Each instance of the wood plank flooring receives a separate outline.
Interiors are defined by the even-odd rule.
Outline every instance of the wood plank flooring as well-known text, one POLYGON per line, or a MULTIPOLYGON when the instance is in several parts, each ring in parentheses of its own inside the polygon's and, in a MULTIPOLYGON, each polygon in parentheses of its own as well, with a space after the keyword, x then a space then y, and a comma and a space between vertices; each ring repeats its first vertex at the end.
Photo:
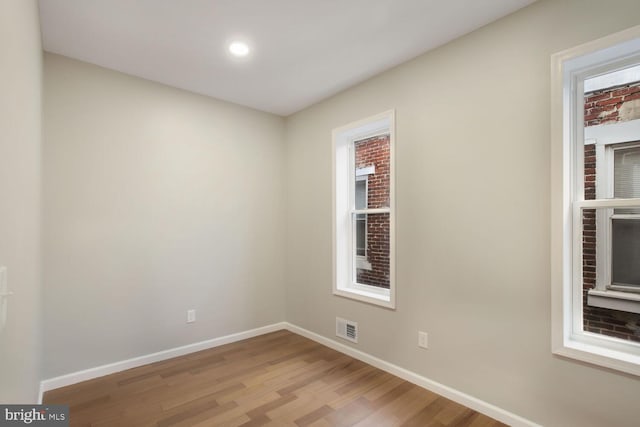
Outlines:
POLYGON ((505 425, 492 419, 355 359, 288 331, 280 331, 133 369, 47 392, 44 397, 45 404, 70 404, 71 427, 141 426, 176 427, 189 426, 346 426, 493 427, 505 425))

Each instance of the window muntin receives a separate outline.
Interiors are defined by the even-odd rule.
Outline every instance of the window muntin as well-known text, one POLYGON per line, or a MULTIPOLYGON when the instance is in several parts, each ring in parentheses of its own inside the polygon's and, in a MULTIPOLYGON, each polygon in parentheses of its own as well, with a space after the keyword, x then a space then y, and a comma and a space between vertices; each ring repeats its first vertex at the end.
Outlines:
POLYGON ((334 294, 348 297, 391 308, 395 308, 394 265, 393 164, 393 112, 387 112, 371 118, 335 129, 333 133, 334 149, 334 294))

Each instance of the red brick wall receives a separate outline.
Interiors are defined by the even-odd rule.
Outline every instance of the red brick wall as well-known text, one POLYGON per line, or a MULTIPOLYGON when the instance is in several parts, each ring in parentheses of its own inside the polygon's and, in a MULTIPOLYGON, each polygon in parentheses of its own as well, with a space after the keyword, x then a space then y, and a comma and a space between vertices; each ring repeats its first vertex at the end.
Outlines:
POLYGON ((635 100, 640 99, 640 82, 633 82, 635 83, 596 91, 585 94, 585 126, 591 126, 609 123, 614 123, 620 121, 619 111, 624 103, 635 100))
MULTIPOLYGON (((355 143, 355 164, 356 169, 375 166, 375 173, 368 175, 368 208, 376 208, 389 207, 390 195, 390 144, 389 135, 362 140, 355 143)), ((390 219, 389 214, 369 214, 367 220, 367 260, 371 265, 371 270, 357 269, 357 279, 358 283, 387 288, 390 286, 390 219)))
MULTIPOLYGON (((587 301, 588 290, 593 289, 596 283, 596 214, 594 209, 584 209, 583 214, 583 320, 585 330, 591 332, 633 341, 640 342, 640 336, 626 325, 640 325, 640 315, 621 311, 588 306, 587 301)), ((585 94, 585 127, 618 122, 621 118, 618 113, 623 103, 635 99, 640 99, 640 81, 632 84, 593 92, 585 94)), ((585 145, 584 152, 584 172, 585 200, 592 200, 596 198, 596 148, 595 144, 585 145)))

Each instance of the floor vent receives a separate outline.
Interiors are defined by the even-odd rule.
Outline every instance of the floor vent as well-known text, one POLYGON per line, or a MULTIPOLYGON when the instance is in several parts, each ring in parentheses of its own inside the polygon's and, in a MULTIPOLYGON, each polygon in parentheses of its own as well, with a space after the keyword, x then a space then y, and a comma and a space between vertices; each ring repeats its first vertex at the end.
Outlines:
POLYGON ((337 336, 352 342, 357 343, 358 341, 358 324, 355 322, 340 318, 336 317, 336 334, 337 336))

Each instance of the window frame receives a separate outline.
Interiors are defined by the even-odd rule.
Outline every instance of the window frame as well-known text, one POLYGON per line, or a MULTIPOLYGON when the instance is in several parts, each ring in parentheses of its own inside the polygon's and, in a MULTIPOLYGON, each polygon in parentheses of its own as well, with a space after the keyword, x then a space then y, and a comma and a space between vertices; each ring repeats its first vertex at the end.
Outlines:
POLYGON ((396 304, 395 258, 395 110, 390 110, 385 112, 335 128, 332 133, 333 245, 333 294, 395 310, 396 304), (356 170, 354 166, 354 143, 364 139, 389 134, 390 168, 389 208, 372 209, 356 210, 354 205, 355 201, 355 192, 356 170), (357 262, 355 251, 355 237, 354 216, 358 213, 388 213, 390 218, 389 243, 389 289, 362 284, 355 282, 357 262))
POLYGON ((551 62, 551 82, 552 86, 551 111, 551 279, 552 311, 552 352, 557 355, 574 359, 640 376, 640 344, 606 336, 585 332, 583 326, 582 293, 582 210, 597 208, 640 207, 640 199, 607 199, 585 200, 584 195, 584 80, 613 70, 625 64, 640 63, 640 25, 604 38, 552 55, 551 62))

